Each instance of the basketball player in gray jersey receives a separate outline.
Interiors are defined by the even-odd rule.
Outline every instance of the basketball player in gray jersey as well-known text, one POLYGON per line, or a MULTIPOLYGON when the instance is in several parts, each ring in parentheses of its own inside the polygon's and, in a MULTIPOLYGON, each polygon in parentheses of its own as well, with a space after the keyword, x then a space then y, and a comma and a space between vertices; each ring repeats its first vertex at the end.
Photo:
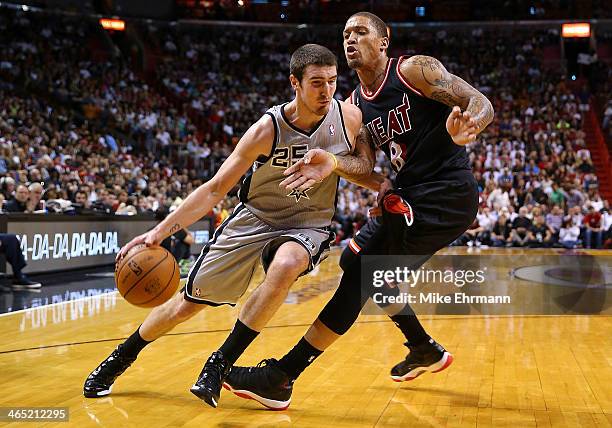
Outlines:
MULTIPOLYGON (((336 101, 333 97, 336 88, 337 64, 334 53, 319 45, 310 44, 301 47, 293 53, 290 64, 290 81, 296 94, 292 101, 272 108, 248 130, 214 177, 191 193, 178 209, 152 230, 135 238, 123 247, 117 257, 121 258, 137 244, 158 245, 164 238, 204 217, 247 172, 239 193, 241 202, 216 231, 190 271, 185 287, 169 301, 151 311, 140 327, 89 375, 85 382, 83 394, 87 397, 100 397, 110 394, 113 383, 135 360, 140 351, 147 345, 208 306, 234 305, 247 289, 257 264, 261 263, 266 273, 264 280, 246 302, 232 331, 225 342, 207 361, 198 379, 191 389, 194 394, 216 408, 222 384, 230 368, 267 323, 285 299, 289 288, 299 276, 307 273, 325 258, 333 237, 329 229, 334 212, 337 184, 346 162, 341 156, 354 152, 353 146, 361 124, 361 111, 353 105, 336 101), (285 170, 298 161, 313 147, 330 152, 338 171, 305 190, 287 191, 282 184, 285 170)), ((372 164, 363 170, 364 177, 370 174, 372 164)))

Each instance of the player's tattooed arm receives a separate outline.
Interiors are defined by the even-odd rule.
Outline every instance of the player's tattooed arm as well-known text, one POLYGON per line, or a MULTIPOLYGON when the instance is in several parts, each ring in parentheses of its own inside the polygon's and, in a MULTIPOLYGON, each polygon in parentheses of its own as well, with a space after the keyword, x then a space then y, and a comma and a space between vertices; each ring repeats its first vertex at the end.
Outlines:
POLYGON ((370 133, 365 126, 361 125, 359 132, 355 139, 353 152, 349 154, 336 157, 338 164, 334 171, 339 175, 350 180, 355 179, 364 178, 370 175, 373 170, 375 162, 375 151, 370 133))
MULTIPOLYGON (((345 125, 347 133, 352 149, 350 153, 340 156, 336 156, 337 164, 334 172, 350 181, 367 187, 372 188, 369 178, 372 175, 375 164, 376 156, 375 157, 376 149, 371 134, 362 123, 362 114, 360 109, 356 106, 350 103, 344 102, 341 105, 345 118, 345 125)), ((378 190, 377 186, 374 190, 378 190)))
POLYGON ((169 228, 169 233, 172 234, 176 233, 177 232, 182 228, 180 224, 178 223, 176 223, 169 228))
POLYGON ((448 72, 440 61, 432 57, 421 55, 415 55, 403 61, 400 66, 401 75, 427 97, 452 107, 459 106, 463 112, 467 111, 474 122, 477 134, 481 132, 494 120, 494 110, 492 104, 483 94, 459 77, 448 72))
POLYGON ((335 171, 337 174, 358 185, 375 191, 379 191, 380 186, 385 179, 385 177, 373 171, 375 165, 376 155, 376 149, 370 133, 365 126, 361 125, 358 135, 355 140, 355 147, 352 154, 341 156, 337 156, 338 165, 335 171))

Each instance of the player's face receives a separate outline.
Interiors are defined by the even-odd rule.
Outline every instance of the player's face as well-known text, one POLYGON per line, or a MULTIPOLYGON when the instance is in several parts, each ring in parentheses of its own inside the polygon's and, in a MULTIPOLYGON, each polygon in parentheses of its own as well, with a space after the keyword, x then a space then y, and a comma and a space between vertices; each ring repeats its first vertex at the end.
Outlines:
POLYGON ((376 62, 385 50, 380 50, 388 45, 388 38, 379 36, 367 17, 357 16, 349 19, 346 24, 343 32, 344 50, 348 65, 353 69, 358 69, 368 64, 376 62))
POLYGON ((337 70, 336 66, 324 66, 308 65, 304 71, 301 82, 296 81, 296 85, 297 94, 303 104, 315 115, 322 116, 328 112, 330 104, 336 90, 337 70))

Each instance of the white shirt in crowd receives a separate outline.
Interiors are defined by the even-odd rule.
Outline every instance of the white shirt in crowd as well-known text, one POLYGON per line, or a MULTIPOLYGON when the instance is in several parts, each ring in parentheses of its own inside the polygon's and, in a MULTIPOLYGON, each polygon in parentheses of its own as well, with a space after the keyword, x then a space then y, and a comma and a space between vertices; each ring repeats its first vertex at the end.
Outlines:
POLYGON ((561 241, 577 241, 580 234, 580 230, 578 226, 574 225, 573 225, 567 228, 562 228, 561 227, 559 236, 561 241))
POLYGON ((491 208, 496 210, 506 208, 510 206, 510 198, 508 192, 504 191, 500 188, 496 188, 488 197, 487 201, 487 205, 491 208))
MULTIPOLYGON (((579 213, 580 214, 572 214, 571 217, 572 224, 578 227, 579 227, 582 225, 584 216, 583 215, 579 213)), ((566 216, 566 220, 568 217, 569 216, 566 216)))
POLYGON ((604 203, 602 199, 600 198, 598 199, 587 200, 584 207, 585 210, 588 209, 587 206, 590 205, 598 212, 604 207, 604 203))
POLYGON ((167 146, 169 145, 171 141, 171 137, 167 130, 162 130, 164 131, 161 131, 156 134, 156 138, 161 142, 163 146, 167 146))
POLYGON ((477 215, 477 219, 480 227, 484 227, 483 228, 488 231, 491 231, 496 221, 491 214, 482 213, 477 215))

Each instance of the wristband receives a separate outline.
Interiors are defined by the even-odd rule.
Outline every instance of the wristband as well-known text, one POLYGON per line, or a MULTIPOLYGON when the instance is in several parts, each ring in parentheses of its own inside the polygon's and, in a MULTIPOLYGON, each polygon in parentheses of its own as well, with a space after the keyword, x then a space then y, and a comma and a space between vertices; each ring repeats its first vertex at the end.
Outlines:
POLYGON ((337 158, 333 153, 329 152, 327 153, 331 156, 334 163, 334 167, 333 170, 335 171, 338 167, 339 164, 337 158))

